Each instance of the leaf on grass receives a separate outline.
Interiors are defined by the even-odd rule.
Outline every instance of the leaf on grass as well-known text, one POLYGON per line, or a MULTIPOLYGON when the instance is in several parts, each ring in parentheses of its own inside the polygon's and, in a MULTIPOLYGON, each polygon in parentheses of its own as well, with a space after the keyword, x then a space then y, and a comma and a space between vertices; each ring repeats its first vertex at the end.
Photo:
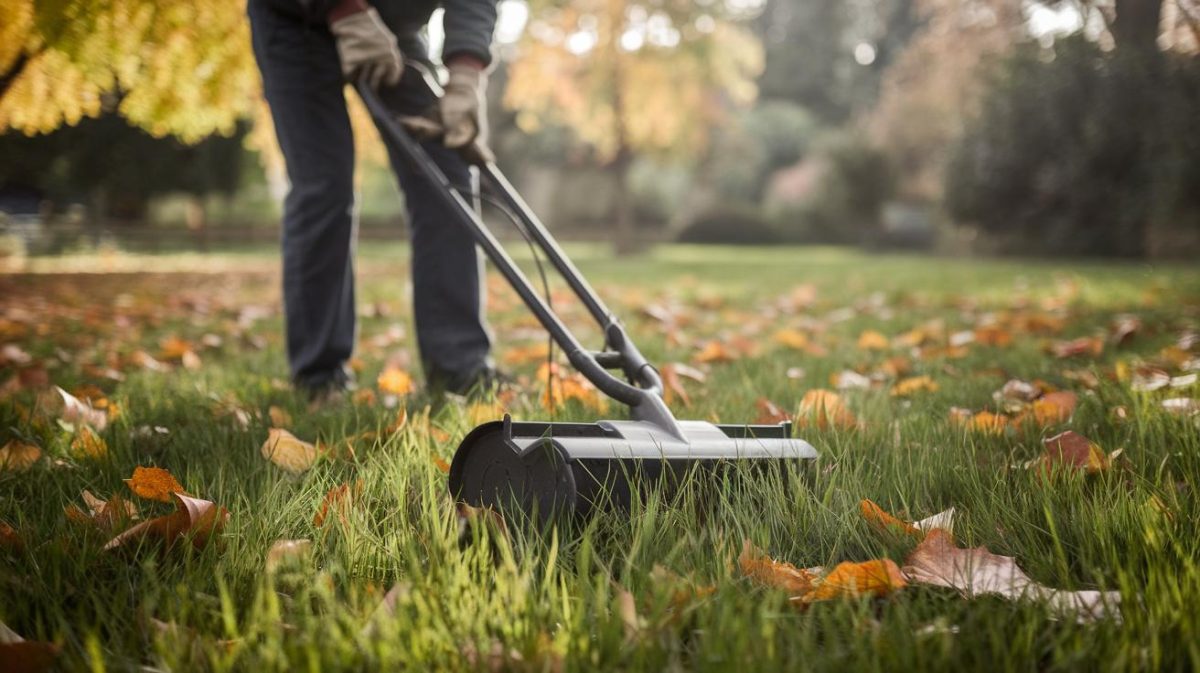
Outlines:
POLYGON ((1119 620, 1119 592, 1079 591, 1066 591, 1051 589, 1035 582, 1018 567, 1014 558, 991 553, 987 548, 982 546, 968 549, 956 548, 949 533, 934 529, 914 550, 907 559, 903 572, 910 583, 955 588, 968 599, 985 594, 994 594, 1013 600, 1028 599, 1046 602, 1058 612, 1073 615, 1082 623, 1109 616, 1119 620))
POLYGON ((71 452, 75 457, 100 460, 108 456, 107 443, 89 425, 82 425, 77 428, 70 445, 71 452))
POLYGON ((285 565, 302 562, 310 555, 312 544, 310 539, 282 539, 274 542, 267 553, 265 567, 268 572, 272 572, 285 565))
POLYGON ((261 447, 261 455, 280 467, 293 474, 299 474, 309 469, 320 455, 317 447, 312 444, 299 439, 286 430, 278 428, 271 428, 267 439, 261 447))
POLYGON ((1005 416, 986 411, 981 411, 970 417, 966 424, 969 431, 980 434, 999 435, 1004 433, 1008 425, 1008 420, 1005 416))
POLYGON ((706 378, 705 374, 698 369, 682 363, 669 363, 661 368, 661 376, 663 381, 665 401, 669 404, 678 398, 685 407, 690 406, 691 402, 690 396, 683 384, 683 379, 687 378, 700 383, 704 382, 706 378))
POLYGON ((801 401, 796 421, 800 427, 816 427, 822 431, 830 428, 847 429, 855 427, 857 422, 854 416, 846 407, 840 396, 832 391, 821 389, 814 389, 806 392, 801 401))
POLYGON ((918 393, 931 393, 939 391, 939 386, 930 376, 924 375, 904 379, 896 383, 891 390, 891 395, 897 397, 907 397, 912 396, 918 393))
POLYGON ((14 551, 18 551, 24 548, 24 541, 20 534, 10 525, 0 519, 0 549, 6 549, 14 551))
POLYGON ((1078 403, 1078 397, 1074 392, 1066 391, 1050 392, 1034 401, 1031 408, 1032 417, 1038 426, 1044 427, 1063 423, 1069 420, 1074 413, 1078 403))
POLYGON ((886 336, 875 330, 865 330, 859 336, 857 342, 858 349, 863 350, 886 350, 889 346, 889 342, 886 336))
POLYGON ((524 346, 514 347, 506 351, 502 358, 505 364, 512 366, 519 366, 542 362, 548 359, 550 350, 548 342, 543 341, 524 346))
POLYGON ((1110 340, 1113 345, 1118 346, 1122 346, 1131 340, 1142 328, 1142 322, 1137 316, 1126 314, 1117 317, 1110 331, 1110 340))
POLYGON ((450 472, 451 466, 446 460, 439 456, 433 456, 433 461, 438 470, 447 475, 450 472))
POLYGON ((1010 345, 1013 340, 1013 335, 1005 329, 997 325, 978 326, 974 331, 972 342, 984 345, 998 347, 1005 347, 1010 345))
POLYGON ((7 673, 39 673, 50 670, 57 659, 61 646, 54 643, 38 641, 27 641, 1 622, 0 625, 0 671, 7 673))
POLYGON ((844 562, 839 564, 827 575, 814 583, 814 588, 802 597, 805 603, 841 598, 850 598, 862 596, 885 596, 903 587, 907 584, 898 566, 891 559, 878 559, 862 562, 844 562))
POLYGON ((920 537, 921 533, 916 527, 897 518, 884 510, 871 500, 865 499, 860 501, 860 512, 863 517, 872 527, 885 532, 902 534, 920 537))
POLYGON ((90 426, 98 431, 103 431, 108 423, 108 417, 106 413, 100 410, 92 408, 90 404, 82 401, 56 385, 54 389, 61 399, 61 407, 58 412, 59 418, 68 423, 75 424, 84 424, 90 426))
POLYGON ((686 578, 659 564, 654 564, 649 576, 654 586, 668 589, 670 593, 669 605, 674 611, 680 611, 686 609, 696 601, 704 598, 716 592, 716 587, 712 585, 699 585, 689 577, 686 578))
POLYGON ((1104 350, 1104 340, 1098 337, 1082 337, 1073 340, 1053 342, 1050 349, 1052 354, 1061 359, 1082 356, 1098 357, 1104 350))
POLYGON ((88 490, 83 490, 82 498, 88 508, 86 512, 74 504, 70 505, 64 510, 68 519, 77 523, 92 525, 104 532, 110 532, 123 528, 131 522, 138 520, 140 516, 135 504, 125 500, 115 493, 107 502, 95 496, 88 490))
POLYGON ((347 522, 348 513, 355 500, 361 497, 363 486, 362 480, 356 480, 353 485, 349 483, 343 483, 333 487, 326 494, 318 511, 313 520, 314 527, 320 527, 324 525, 331 511, 336 514, 344 526, 347 522))
POLYGON ((391 395, 402 396, 409 394, 414 390, 414 384, 411 376, 406 372, 398 367, 393 365, 388 365, 379 375, 377 381, 377 386, 381 392, 391 395))
POLYGON ((633 641, 644 626, 643 620, 638 615, 635 598, 632 593, 620 585, 614 582, 615 595, 614 600, 617 612, 622 622, 627 640, 633 641))
POLYGON ((157 538, 169 546, 187 535, 195 548, 200 549, 207 545, 222 529, 229 517, 229 511, 209 501, 174 493, 172 495, 178 509, 174 513, 142 522, 118 535, 107 543, 103 549, 110 550, 124 546, 131 541, 139 541, 146 538, 157 538))
POLYGON ((792 420, 792 416, 769 399, 765 398, 759 398, 756 403, 759 413, 755 423, 763 425, 775 425, 792 420))
POLYGON ((1059 466, 1074 470, 1082 470, 1088 473, 1094 473, 1106 470, 1111 466, 1111 458, 1095 443, 1073 431, 1067 431, 1043 440, 1047 452, 1039 459, 1034 461, 1034 464, 1040 464, 1045 472, 1049 472, 1059 466))
POLYGON ((761 585, 785 590, 789 596, 801 596, 809 592, 817 575, 807 570, 800 569, 789 563, 773 560, 749 541, 745 540, 738 561, 742 575, 761 585))
POLYGON ((40 459, 42 452, 40 448, 33 444, 13 439, 0 448, 0 471, 22 472, 28 469, 40 459))
POLYGON ((488 528, 492 534, 507 538, 509 534, 506 522, 500 512, 490 507, 475 507, 461 501, 454 504, 458 526, 459 541, 467 540, 473 527, 482 526, 488 528))
POLYGON ((283 428, 292 425, 293 420, 290 414, 284 409, 278 406, 273 405, 268 408, 268 415, 271 421, 272 426, 276 428, 283 428))
POLYGON ((1187 416, 1200 414, 1200 400, 1192 398, 1171 398, 1162 400, 1161 404, 1162 408, 1168 412, 1176 415, 1187 416))
POLYGON ((870 389, 872 383, 870 378, 853 370, 848 369, 830 375, 829 379, 832 386, 838 390, 870 389))
POLYGON ((728 363, 737 360, 737 354, 732 351, 725 343, 715 340, 710 340, 703 345, 693 358, 694 361, 700 363, 728 363))
POLYGON ((953 507, 916 522, 910 523, 903 521, 884 510, 871 500, 861 500, 860 505, 860 512, 866 521, 878 530, 908 535, 920 540, 929 532, 934 529, 940 529, 952 533, 955 511, 953 507))
POLYGON ((171 502, 171 496, 175 493, 187 493, 169 471, 156 467, 143 467, 139 466, 134 469, 132 477, 124 481, 133 493, 141 497, 162 502, 171 502))

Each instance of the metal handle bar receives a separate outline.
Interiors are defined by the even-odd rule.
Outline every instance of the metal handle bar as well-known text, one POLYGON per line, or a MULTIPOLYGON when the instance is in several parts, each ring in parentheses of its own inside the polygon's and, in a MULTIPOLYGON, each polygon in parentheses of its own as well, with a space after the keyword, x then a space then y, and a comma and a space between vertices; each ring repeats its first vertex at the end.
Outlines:
MULTIPOLYGON (((434 192, 474 237, 492 262, 567 355, 572 365, 605 394, 631 407, 635 417, 654 422, 674 432, 679 432, 677 423, 663 402, 661 378, 628 337, 625 331, 564 253, 545 226, 535 216, 495 164, 489 161, 481 170, 489 191, 494 192, 520 219, 532 237, 603 329, 607 343, 620 357, 620 366, 634 385, 613 377, 589 350, 585 349, 536 290, 505 250, 471 205, 445 175, 424 149, 408 132, 371 87, 359 81, 355 86, 361 98, 381 129, 419 171, 440 188, 434 192)), ((426 83, 436 95, 441 91, 426 68, 420 67, 426 83)), ((600 357, 607 364, 612 364, 610 357, 600 357)))

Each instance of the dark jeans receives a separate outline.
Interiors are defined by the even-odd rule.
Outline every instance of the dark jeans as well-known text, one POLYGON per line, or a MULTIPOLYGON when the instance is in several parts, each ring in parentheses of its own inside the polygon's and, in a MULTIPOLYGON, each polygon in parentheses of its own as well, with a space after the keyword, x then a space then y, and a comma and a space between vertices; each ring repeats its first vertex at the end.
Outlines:
MULTIPOLYGON (((288 354, 292 377, 299 385, 318 386, 340 376, 357 340, 353 262, 357 216, 353 183, 354 146, 337 51, 328 28, 282 12, 259 0, 248 2, 254 50, 291 185, 283 208, 283 278, 288 354)), ((414 172, 388 143, 389 156, 406 198, 412 248, 413 299, 418 345, 428 379, 452 384, 475 374, 489 364, 490 335, 482 311, 481 263, 473 237, 436 201, 433 184, 414 172)), ((401 114, 419 114, 436 103, 434 97, 417 84, 417 72, 408 71, 399 85, 381 93, 392 109, 401 114)), ((454 184, 470 185, 470 170, 459 156, 436 143, 425 143, 426 150, 454 184)), ((424 45, 411 28, 396 31, 407 59, 427 60, 424 45)))

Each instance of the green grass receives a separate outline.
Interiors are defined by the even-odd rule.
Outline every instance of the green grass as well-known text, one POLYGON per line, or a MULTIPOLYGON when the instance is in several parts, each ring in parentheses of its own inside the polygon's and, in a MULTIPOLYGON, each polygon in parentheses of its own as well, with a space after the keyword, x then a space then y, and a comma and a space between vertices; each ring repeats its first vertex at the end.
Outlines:
MULTIPOLYGON (((625 320, 648 356, 659 362, 690 361, 697 341, 740 334, 760 346, 758 355, 712 366, 705 384, 687 383, 693 400, 679 416, 754 422, 761 397, 793 411, 807 389, 829 387, 829 375, 851 367, 869 371, 905 349, 864 353, 854 343, 865 328, 893 336, 938 319, 949 333, 972 328, 991 312, 1000 317, 1050 312, 1066 321, 1059 335, 1016 334, 1011 347, 970 346, 965 357, 912 359, 913 373, 931 375, 941 389, 903 401, 882 388, 843 393, 861 428, 799 431, 822 455, 796 478, 689 487, 671 500, 651 495, 628 515, 607 514, 545 532, 510 518, 511 545, 479 526, 462 537, 434 455, 448 460, 470 423, 465 409, 452 404, 434 412, 431 422, 450 436, 442 442, 421 424, 423 396, 410 398, 407 429, 386 435, 397 410, 362 402, 310 413, 286 385, 276 259, 270 251, 212 257, 100 258, 36 261, 37 274, 0 276, 0 343, 20 344, 64 389, 98 383, 123 412, 103 434, 110 454, 99 461, 72 456, 69 431, 38 413, 30 389, 0 400, 0 439, 33 438, 47 455, 28 472, 0 472, 0 519, 18 530, 25 548, 0 547, 0 620, 26 638, 61 643, 60 667, 75 670, 363 670, 1182 670, 1200 668, 1200 426, 1160 409, 1161 393, 1139 393, 1111 375, 1119 363, 1153 362, 1185 332, 1200 329, 1200 272, 1185 267, 871 256, 836 250, 664 247, 647 256, 613 260, 601 248, 573 248, 580 266, 625 320), (796 611, 781 594, 742 579, 735 560, 744 538, 800 568, 887 557, 901 564, 915 542, 872 531, 857 512, 864 497, 911 521, 956 506, 956 539, 1014 557, 1035 580, 1056 588, 1120 590, 1124 620, 1085 625, 1057 616, 1043 604, 986 598, 965 601, 949 590, 909 587, 885 599, 839 599, 796 611), (63 512, 86 488, 101 497, 128 492, 122 482, 140 464, 167 467, 191 493, 227 507, 233 515, 216 546, 100 550, 109 536, 67 520, 63 512), (989 437, 951 424, 949 408, 995 409, 991 394, 1009 378, 1038 379, 1080 393, 1079 409, 1068 423, 989 437), (298 437, 331 442, 371 430, 381 435, 294 478, 260 457, 271 405, 287 409, 298 437), (1041 439, 1069 427, 1122 456, 1115 468, 1099 475, 1043 478, 1021 466, 1042 452, 1041 439), (173 334, 198 343, 206 333, 223 337, 220 348, 200 350, 201 369, 153 373, 125 363, 139 348, 155 355, 161 339, 173 334), (1104 333, 1122 312, 1138 314, 1144 326, 1125 346, 1108 345, 1098 358, 1057 359, 1045 352, 1050 341, 1104 333), (313 517, 330 487, 358 481, 362 491, 345 519, 314 527, 313 517), (311 538, 311 559, 268 574, 264 558, 273 540, 311 538), (777 346, 770 337, 783 326, 807 329, 829 352, 821 358, 777 346), (685 320, 675 345, 638 309, 651 303, 676 307, 685 320), (677 608, 671 600, 679 585, 652 573, 656 565, 716 591, 677 608), (617 586, 633 592, 642 626, 629 630, 618 608, 617 586), (818 289, 812 306, 792 309, 780 299, 807 282, 818 289), (403 587, 391 619, 370 619, 387 588, 403 587), (267 318, 239 328, 238 313, 246 305, 269 307, 267 318), (220 412, 218 399, 250 412, 247 428, 220 412), (1080 369, 1096 373, 1101 384, 1090 391, 1067 375, 1080 369), (59 273, 67 268, 160 271, 98 275, 59 273), (93 364, 124 370, 123 382, 101 379, 93 364), (165 427, 170 434, 137 435, 145 425, 165 427), (805 369, 801 380, 783 375, 792 366, 805 369)), ((385 360, 416 349, 407 304, 404 247, 371 245, 360 257, 361 383, 369 389, 385 360), (407 333, 393 344, 373 340, 396 323, 407 333)), ((512 294, 496 290, 491 298, 500 354, 537 336, 512 294)), ((529 382, 510 408, 516 418, 545 419, 536 382, 529 382)), ((590 420, 597 415, 574 403, 555 411, 555 420, 590 420)), ((169 505, 140 501, 143 516, 165 514, 169 505)), ((587 334, 579 307, 566 307, 567 320, 587 334)), ((1196 385, 1169 396, 1198 397, 1196 385)))

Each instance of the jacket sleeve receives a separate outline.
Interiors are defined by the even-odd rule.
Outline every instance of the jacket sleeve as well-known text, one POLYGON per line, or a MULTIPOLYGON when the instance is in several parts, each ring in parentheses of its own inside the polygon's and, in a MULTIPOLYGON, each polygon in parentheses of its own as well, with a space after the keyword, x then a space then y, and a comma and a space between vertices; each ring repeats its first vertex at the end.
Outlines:
POLYGON ((497 17, 497 0, 443 0, 445 41, 443 49, 443 60, 456 54, 465 53, 477 57, 486 65, 492 62, 491 45, 497 17))

